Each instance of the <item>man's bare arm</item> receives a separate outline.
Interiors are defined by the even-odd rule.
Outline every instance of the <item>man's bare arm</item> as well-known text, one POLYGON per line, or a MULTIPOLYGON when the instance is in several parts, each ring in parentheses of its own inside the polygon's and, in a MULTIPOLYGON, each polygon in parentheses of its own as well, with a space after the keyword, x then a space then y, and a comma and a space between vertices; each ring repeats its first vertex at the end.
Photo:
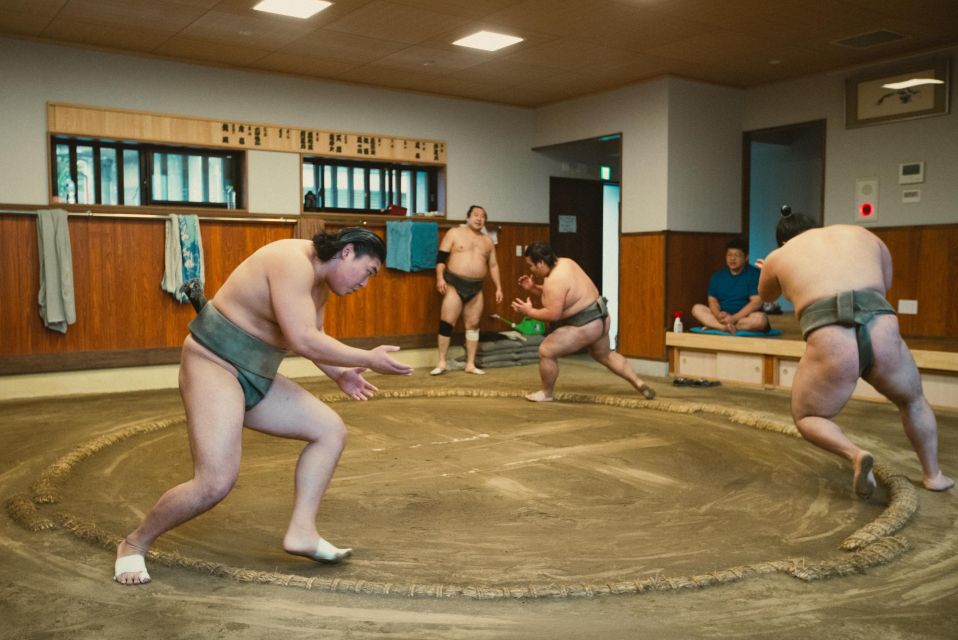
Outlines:
POLYGON ((877 239, 881 252, 881 264, 885 288, 885 292, 891 289, 893 276, 892 258, 891 257, 890 252, 885 244, 881 239, 877 239))
MULTIPOLYGON (((451 229, 446 232, 441 241, 438 250, 442 252, 450 253, 453 247, 454 242, 455 229, 451 229)), ((437 283, 444 283, 443 275, 446 268, 446 263, 437 261, 436 268, 437 283)))
POLYGON ((718 299, 713 296, 708 296, 708 306, 714 317, 720 320, 723 314, 718 299))
POLYGON ((334 381, 338 381, 340 377, 348 368, 329 365, 317 362, 313 363, 329 378, 334 381))
POLYGON ((782 294, 782 290, 781 285, 775 273, 774 262, 773 257, 776 252, 772 252, 766 260, 757 260, 755 264, 761 271, 758 286, 758 293, 761 299, 767 302, 772 302, 778 299, 782 294))
POLYGON ((502 301, 502 291, 500 275, 496 254, 495 245, 490 241, 490 249, 488 261, 488 268, 490 276, 496 288, 496 301, 497 303, 502 301))
POLYGON ((534 282, 533 278, 529 274, 524 274, 518 279, 518 283, 521 288, 533 295, 542 297, 542 286, 534 282))
POLYGON ((568 292, 568 288, 552 282, 547 279, 541 287, 541 299, 542 307, 526 313, 526 315, 534 319, 551 322, 557 321, 561 318, 564 307, 565 298, 568 292))
POLYGON ((745 317, 754 312, 761 310, 763 303, 761 296, 755 295, 750 297, 749 302, 744 306, 739 311, 732 315, 732 318, 736 321, 745 317))

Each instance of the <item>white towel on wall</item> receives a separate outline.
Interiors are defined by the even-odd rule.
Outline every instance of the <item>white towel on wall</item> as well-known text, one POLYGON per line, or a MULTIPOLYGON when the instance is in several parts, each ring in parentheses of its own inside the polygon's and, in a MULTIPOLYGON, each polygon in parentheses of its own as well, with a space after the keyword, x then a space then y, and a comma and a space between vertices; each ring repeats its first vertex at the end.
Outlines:
POLYGON ((183 285, 182 252, 179 236, 179 215, 171 214, 165 222, 164 274, 161 283, 162 290, 175 296, 177 291, 183 285))
POLYGON ((45 326, 49 329, 63 333, 67 333, 68 325, 76 323, 71 243, 69 233, 67 212, 61 209, 37 210, 37 221, 39 260, 39 312, 45 326))

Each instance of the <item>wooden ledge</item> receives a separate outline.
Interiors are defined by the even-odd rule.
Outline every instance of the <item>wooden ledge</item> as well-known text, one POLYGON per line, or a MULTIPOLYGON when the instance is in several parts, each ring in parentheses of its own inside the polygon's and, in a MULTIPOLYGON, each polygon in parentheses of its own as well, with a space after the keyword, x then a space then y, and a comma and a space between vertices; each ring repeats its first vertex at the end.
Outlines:
MULTIPOLYGON (((804 353, 805 341, 784 338, 760 338, 724 336, 709 334, 666 332, 666 347, 691 350, 739 353, 773 356, 783 358, 800 359, 804 353)), ((919 369, 923 371, 937 371, 951 373, 958 373, 958 353, 926 350, 912 350, 913 356, 919 369)))
POLYGON ((710 334, 666 332, 666 346, 709 351, 717 351, 777 356, 782 357, 801 358, 804 352, 805 345, 804 341, 779 338, 735 337, 710 334))

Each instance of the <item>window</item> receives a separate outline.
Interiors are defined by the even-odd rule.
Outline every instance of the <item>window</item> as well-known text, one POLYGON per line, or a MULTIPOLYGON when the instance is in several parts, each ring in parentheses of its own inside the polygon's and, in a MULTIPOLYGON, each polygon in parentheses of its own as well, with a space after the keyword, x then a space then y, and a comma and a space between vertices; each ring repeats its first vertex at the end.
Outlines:
POLYGON ((241 195, 244 153, 230 150, 176 147, 92 139, 55 136, 51 139, 52 153, 52 195, 67 203, 138 206, 145 205, 233 208, 243 201, 241 195))
POLYGON ((404 206, 411 213, 421 213, 439 210, 438 197, 439 167, 432 166, 356 161, 316 157, 305 157, 303 164, 303 199, 306 210, 315 209, 328 211, 360 213, 380 212, 392 205, 404 206))

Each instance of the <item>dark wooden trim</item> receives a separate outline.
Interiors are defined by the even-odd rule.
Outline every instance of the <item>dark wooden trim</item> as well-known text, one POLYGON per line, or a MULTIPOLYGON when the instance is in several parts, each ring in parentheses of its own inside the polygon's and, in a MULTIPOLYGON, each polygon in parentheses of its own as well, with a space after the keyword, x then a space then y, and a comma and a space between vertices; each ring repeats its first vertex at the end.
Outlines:
MULTIPOLYGON (((10 375, 72 371, 179 364, 181 347, 165 347, 163 348, 105 351, 97 351, 5 356, 0 359, 0 375, 10 375)), ((345 338, 340 340, 345 344, 359 348, 368 349, 384 344, 394 345, 404 349, 436 348, 436 334, 420 334, 418 335, 345 338)), ((464 333, 453 336, 453 345, 464 343, 464 333)))
POLYGON ((726 231, 701 231, 667 230, 663 232, 669 236, 673 235, 704 236, 712 235, 717 236, 740 235, 740 232, 726 231))
POLYGON ((166 220, 171 213, 181 214, 186 213, 197 215, 202 221, 203 217, 220 219, 227 218, 235 219, 238 223, 246 221, 250 224, 262 224, 263 219, 275 220, 276 223, 293 224, 298 216, 294 214, 284 215, 251 213, 244 209, 225 209, 197 208, 155 205, 141 206, 110 205, 102 204, 77 204, 52 203, 48 204, 0 204, 0 208, 5 209, 25 211, 34 211, 54 208, 66 210, 71 213, 86 213, 91 211, 97 214, 136 214, 145 219, 153 217, 160 221, 166 220), (247 220, 252 217, 257 220, 247 220))
POLYGON ((0 375, 43 373, 139 366, 174 364, 179 362, 180 354, 180 347, 166 347, 162 348, 126 350, 74 352, 5 356, 0 360, 0 375))
POLYGON ((660 235, 664 234, 667 230, 656 230, 652 231, 632 232, 624 232, 620 233, 620 237, 637 237, 653 235, 660 235))

